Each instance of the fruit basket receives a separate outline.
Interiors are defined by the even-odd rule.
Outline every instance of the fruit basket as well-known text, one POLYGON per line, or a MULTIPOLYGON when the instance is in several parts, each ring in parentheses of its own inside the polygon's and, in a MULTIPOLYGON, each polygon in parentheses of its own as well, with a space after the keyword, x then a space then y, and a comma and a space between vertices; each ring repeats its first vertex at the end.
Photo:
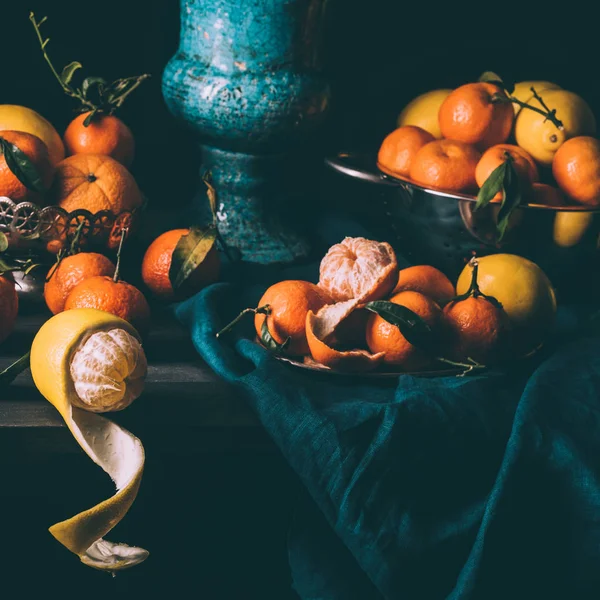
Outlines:
POLYGON ((9 253, 17 255, 31 254, 42 256, 47 253, 57 254, 71 243, 78 234, 78 246, 89 250, 111 251, 118 247, 123 229, 133 232, 138 223, 142 209, 123 211, 118 214, 105 210, 94 213, 84 209, 68 212, 56 205, 47 206, 42 208, 31 202, 14 203, 9 197, 0 197, 0 232, 5 234, 9 242, 9 253))
POLYGON ((341 152, 326 159, 326 166, 350 180, 366 182, 377 186, 379 193, 373 195, 368 211, 380 237, 386 240, 413 264, 430 264, 440 269, 450 277, 456 277, 470 257, 475 253, 479 256, 498 253, 514 253, 528 258, 541 266, 558 287, 577 270, 598 260, 598 243, 600 231, 600 209, 579 205, 556 206, 528 204, 519 207, 504 237, 500 241, 497 230, 498 204, 492 203, 475 211, 476 196, 433 189, 382 172, 377 166, 375 156, 346 152, 341 152))

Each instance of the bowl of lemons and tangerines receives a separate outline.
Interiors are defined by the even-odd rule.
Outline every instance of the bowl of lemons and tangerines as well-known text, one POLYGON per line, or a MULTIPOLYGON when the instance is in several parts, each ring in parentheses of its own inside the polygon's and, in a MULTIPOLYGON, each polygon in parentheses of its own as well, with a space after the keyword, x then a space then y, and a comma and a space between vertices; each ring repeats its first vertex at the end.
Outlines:
POLYGON ((376 214, 385 214, 381 221, 388 229, 387 239, 414 263, 424 262, 438 267, 451 276, 457 275, 474 252, 481 255, 508 251, 527 257, 542 265, 557 282, 576 266, 596 260, 600 230, 600 141, 596 136, 596 118, 591 108, 581 96, 549 81, 525 81, 510 86, 494 73, 486 72, 476 81, 451 89, 439 89, 424 93, 410 102, 398 116, 395 129, 382 140, 375 158, 342 153, 328 161, 329 165, 345 174, 383 184, 391 193, 382 195, 384 204, 376 214))
MULTIPOLYGON (((45 58, 66 95, 77 101, 81 113, 67 125, 62 137, 49 121, 29 107, 0 104, 0 343, 11 333, 19 312, 19 296, 39 302, 42 298, 52 314, 75 308, 96 308, 130 321, 143 334, 149 328, 151 306, 186 298, 218 278, 220 270, 216 225, 163 231, 149 246, 133 278, 135 285, 122 279, 121 259, 127 240, 136 230, 145 204, 144 196, 130 170, 135 154, 135 141, 132 131, 115 113, 126 99, 149 75, 142 75, 108 82, 98 77, 81 78, 82 64, 71 62, 59 72, 52 66, 40 28, 45 19, 38 21, 32 13, 30 18, 45 58)), ((210 195, 214 192, 207 179, 210 195)))

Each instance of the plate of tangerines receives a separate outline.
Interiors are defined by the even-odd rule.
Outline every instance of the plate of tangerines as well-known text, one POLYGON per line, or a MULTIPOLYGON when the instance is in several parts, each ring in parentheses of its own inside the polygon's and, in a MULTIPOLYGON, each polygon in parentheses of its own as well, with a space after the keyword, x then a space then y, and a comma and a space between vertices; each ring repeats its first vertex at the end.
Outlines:
POLYGON ((319 281, 283 280, 268 288, 255 308, 248 308, 216 335, 221 338, 247 313, 253 314, 258 342, 281 360, 305 369, 340 374, 362 374, 394 376, 403 373, 427 375, 464 374, 506 364, 518 357, 526 357, 540 347, 551 328, 557 308, 554 287, 540 267, 527 259, 511 254, 497 254, 480 258, 473 257, 456 281, 452 282, 444 273, 429 265, 416 265, 400 269, 393 249, 389 244, 360 237, 346 238, 331 247, 321 261, 319 281))

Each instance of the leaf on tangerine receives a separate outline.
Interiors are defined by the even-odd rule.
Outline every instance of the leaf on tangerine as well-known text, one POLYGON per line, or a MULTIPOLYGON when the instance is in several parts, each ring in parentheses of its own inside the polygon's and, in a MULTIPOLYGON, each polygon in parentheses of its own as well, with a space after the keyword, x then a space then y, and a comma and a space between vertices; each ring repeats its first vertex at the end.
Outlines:
POLYGON ((82 64, 77 61, 73 61, 64 67, 60 75, 60 79, 62 83, 68 86, 72 80, 74 75, 77 70, 82 68, 82 64))
POLYGON ((291 338, 289 336, 281 345, 274 339, 269 330, 267 322, 268 318, 266 317, 263 321, 261 329, 261 341, 265 348, 270 351, 277 354, 285 351, 291 342, 291 338))
POLYGON ((192 274, 203 262, 208 254, 215 244, 217 235, 215 227, 212 225, 204 228, 198 227, 191 227, 189 233, 181 237, 173 252, 171 264, 169 272, 169 278, 174 291, 177 292, 186 282, 192 274))
POLYGON ((24 186, 31 190, 41 193, 45 192, 45 188, 36 167, 25 153, 19 148, 0 136, 0 153, 4 155, 8 168, 24 186))
POLYGON ((391 324, 397 327, 409 343, 417 347, 428 348, 433 346, 435 342, 433 332, 430 326, 418 315, 413 311, 406 307, 389 301, 373 301, 365 304, 366 309, 377 314, 391 324))
POLYGON ((506 166, 502 189, 503 189, 503 197, 502 202, 497 219, 497 225, 498 241, 502 241, 508 227, 511 215, 520 205, 522 201, 522 197, 521 182, 515 168, 511 161, 506 161, 506 166))
POLYGON ((475 210, 479 210, 489 204, 490 202, 503 188, 506 170, 506 166, 509 161, 503 161, 488 177, 482 186, 477 196, 477 201, 475 206, 475 210))
POLYGON ((203 177, 203 181, 207 188, 207 196, 208 198, 212 216, 214 221, 216 221, 217 207, 217 196, 216 191, 212 183, 212 175, 210 172, 206 172, 203 177))

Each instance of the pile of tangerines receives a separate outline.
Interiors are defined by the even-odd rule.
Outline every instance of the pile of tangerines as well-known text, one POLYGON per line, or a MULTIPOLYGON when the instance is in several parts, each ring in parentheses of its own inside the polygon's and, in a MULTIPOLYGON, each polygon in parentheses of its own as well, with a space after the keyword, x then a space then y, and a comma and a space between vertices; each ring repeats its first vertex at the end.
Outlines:
POLYGON ((550 82, 542 81, 519 82, 514 86, 505 85, 497 75, 487 72, 476 82, 465 84, 453 90, 435 90, 419 96, 406 106, 398 118, 398 127, 385 138, 378 152, 378 167, 386 174, 411 181, 424 187, 451 192, 478 195, 479 205, 495 202, 511 202, 515 204, 537 204, 555 206, 578 204, 593 207, 600 207, 600 142, 596 137, 596 121, 592 110, 583 98, 550 82))
POLYGON ((255 308, 247 309, 216 335, 222 337, 248 312, 254 313, 256 333, 260 342, 274 353, 302 359, 304 363, 346 373, 386 370, 416 372, 438 370, 443 362, 467 370, 503 363, 510 358, 526 356, 538 348, 551 328, 556 310, 555 293, 549 280, 540 268, 529 260, 511 254, 498 254, 470 260, 455 284, 443 273, 432 266, 420 265, 399 269, 396 256, 390 244, 360 238, 347 238, 331 247, 320 263, 319 283, 297 280, 281 281, 268 288, 255 308))
MULTIPOLYGON (((74 76, 82 65, 74 62, 64 67, 61 74, 51 67, 66 94, 77 100, 82 112, 68 124, 62 138, 49 121, 30 108, 12 105, 0 105, 0 196, 9 197, 14 203, 31 202, 39 206, 58 205, 68 212, 84 209, 94 214, 107 210, 116 215, 137 210, 143 205, 143 196, 129 168, 135 156, 135 141, 131 130, 114 112, 147 75, 107 82, 97 77, 84 79, 80 87, 73 86, 74 76)), ((107 250, 119 248, 116 263, 102 253, 84 251, 77 235, 70 242, 65 238, 51 241, 47 249, 58 258, 47 274, 44 295, 48 307, 53 314, 73 308, 97 308, 114 314, 129 321, 142 331, 148 328, 150 313, 148 294, 163 302, 187 297, 218 278, 220 268, 215 227, 172 230, 162 234, 148 248, 141 266, 140 278, 145 285, 145 293, 120 278, 119 262, 123 242, 129 230, 123 226, 107 250)), ((5 253, 0 255, 0 344, 12 331, 18 312, 18 298, 11 272, 21 270, 22 265, 11 261, 5 253)), ((47 62, 46 46, 39 29, 43 21, 37 22, 32 13, 31 18, 47 62)), ((7 249, 7 237, 0 232, 0 253, 7 249)))

